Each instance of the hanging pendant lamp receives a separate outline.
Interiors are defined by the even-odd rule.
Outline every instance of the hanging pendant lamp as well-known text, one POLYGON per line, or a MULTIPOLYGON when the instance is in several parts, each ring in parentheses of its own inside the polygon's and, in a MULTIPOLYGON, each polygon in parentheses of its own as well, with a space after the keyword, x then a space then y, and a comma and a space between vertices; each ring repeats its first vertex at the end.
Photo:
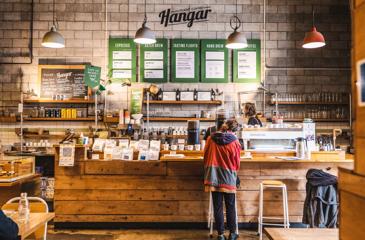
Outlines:
POLYGON ((326 44, 324 37, 320 32, 318 32, 315 26, 314 21, 314 11, 313 9, 312 16, 312 27, 311 31, 306 33, 304 38, 302 47, 307 49, 311 49, 318 48, 325 46, 326 44))
POLYGON ((226 47, 232 49, 239 49, 248 47, 247 40, 244 33, 236 31, 241 27, 241 21, 237 16, 237 0, 236 1, 236 14, 230 18, 230 25, 233 30, 233 34, 232 32, 228 37, 226 41, 226 47))
POLYGON ((46 33, 43 38, 42 41, 41 45, 44 47, 51 48, 64 48, 65 46, 65 41, 63 37, 60 33, 57 32, 57 28, 56 25, 58 25, 57 22, 57 20, 55 20, 55 0, 53 0, 53 24, 49 32, 46 33))
POLYGON ((145 1, 145 13, 144 20, 142 24, 142 27, 138 29, 135 35, 134 42, 138 43, 139 44, 151 44, 156 43, 155 33, 149 28, 146 25, 147 21, 146 6, 146 0, 145 1))

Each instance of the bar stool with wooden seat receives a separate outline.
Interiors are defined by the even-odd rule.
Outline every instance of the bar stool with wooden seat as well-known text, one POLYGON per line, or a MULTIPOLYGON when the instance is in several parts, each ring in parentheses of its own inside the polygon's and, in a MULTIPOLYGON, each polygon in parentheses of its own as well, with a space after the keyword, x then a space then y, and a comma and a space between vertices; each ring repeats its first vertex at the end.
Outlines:
POLYGON ((274 226, 282 226, 285 228, 289 228, 290 224, 289 223, 288 202, 287 190, 286 186, 282 181, 270 180, 266 180, 260 183, 259 204, 258 230, 259 236, 260 236, 260 240, 262 240, 263 233, 262 228, 263 230, 263 225, 274 226), (282 190, 282 195, 283 201, 282 199, 283 207, 283 218, 277 217, 265 217, 263 216, 264 206, 264 189, 269 188, 273 189, 277 188, 282 190), (283 220, 283 223, 264 222, 264 219, 271 220, 283 220))
MULTIPOLYGON (((30 212, 41 213, 48 213, 49 209, 47 204, 42 198, 36 197, 28 197, 29 202, 29 206, 30 212)), ((15 211, 18 209, 18 205, 20 198, 21 197, 15 197, 7 201, 1 208, 3 210, 10 210, 15 211)), ((42 226, 37 230, 33 233, 32 239, 39 240, 46 240, 47 234, 47 222, 46 224, 42 226)))

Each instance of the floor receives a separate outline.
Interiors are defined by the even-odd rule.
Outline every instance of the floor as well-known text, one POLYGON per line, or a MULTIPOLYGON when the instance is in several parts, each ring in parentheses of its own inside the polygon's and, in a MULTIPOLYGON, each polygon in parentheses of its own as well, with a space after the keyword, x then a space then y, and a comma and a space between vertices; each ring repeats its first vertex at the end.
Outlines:
MULTIPOLYGON (((49 229, 48 240, 137 240, 135 239, 147 240, 151 239, 156 240, 209 240, 213 238, 210 238, 207 230, 165 230, 167 229, 159 230, 134 230, 136 229, 130 230, 57 230, 49 229)), ((240 230, 240 240, 258 240, 258 237, 254 231, 250 231, 240 230)))

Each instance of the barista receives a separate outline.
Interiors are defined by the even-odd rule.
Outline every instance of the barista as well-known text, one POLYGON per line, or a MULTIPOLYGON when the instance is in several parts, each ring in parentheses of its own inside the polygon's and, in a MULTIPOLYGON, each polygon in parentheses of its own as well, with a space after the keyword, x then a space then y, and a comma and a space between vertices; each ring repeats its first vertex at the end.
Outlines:
POLYGON ((216 124, 215 126, 212 126, 208 128, 203 138, 205 140, 207 140, 209 136, 210 136, 220 129, 227 119, 226 111, 223 109, 221 109, 217 111, 216 124))
POLYGON ((247 119, 248 117, 248 125, 253 125, 251 126, 260 125, 258 126, 262 127, 262 123, 260 119, 257 116, 256 108, 254 103, 249 103, 249 102, 245 104, 244 109, 244 114, 247 119))

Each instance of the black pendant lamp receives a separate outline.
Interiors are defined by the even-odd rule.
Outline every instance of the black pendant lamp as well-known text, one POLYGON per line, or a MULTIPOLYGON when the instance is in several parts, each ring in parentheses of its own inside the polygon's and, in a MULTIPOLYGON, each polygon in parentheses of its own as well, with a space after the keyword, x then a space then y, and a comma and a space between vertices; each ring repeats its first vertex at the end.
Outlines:
POLYGON ((236 1, 236 14, 230 18, 230 25, 233 30, 233 34, 232 32, 228 37, 226 41, 226 47, 232 49, 239 49, 248 47, 247 40, 244 33, 236 31, 241 27, 241 20, 238 18, 237 13, 237 0, 236 1))
POLYGON ((156 43, 155 33, 149 28, 146 25, 147 21, 146 6, 146 0, 144 1, 145 5, 144 14, 145 12, 144 20, 142 24, 142 27, 138 29, 135 35, 134 42, 138 43, 139 44, 151 44, 156 43))
POLYGON ((41 44, 43 47, 52 48, 64 48, 65 46, 65 41, 63 37, 57 30, 58 25, 56 20, 55 17, 55 0, 53 0, 53 23, 51 28, 44 36, 41 44), (57 24, 57 28, 56 26, 57 24))

